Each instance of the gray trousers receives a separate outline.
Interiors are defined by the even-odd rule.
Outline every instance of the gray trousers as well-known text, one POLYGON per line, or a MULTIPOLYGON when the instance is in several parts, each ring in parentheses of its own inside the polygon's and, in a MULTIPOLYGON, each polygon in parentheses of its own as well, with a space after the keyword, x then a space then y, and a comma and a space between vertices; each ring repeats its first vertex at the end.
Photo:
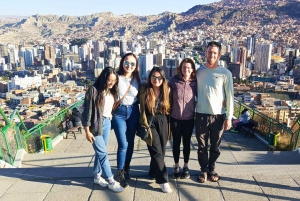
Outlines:
POLYGON ((225 119, 225 114, 215 115, 196 113, 196 119, 195 124, 196 132, 196 136, 198 143, 198 161, 203 172, 214 171, 215 167, 215 164, 220 154, 220 148, 221 139, 223 132, 223 126, 225 119), (209 157, 208 155, 208 138, 210 138, 210 142, 209 157))

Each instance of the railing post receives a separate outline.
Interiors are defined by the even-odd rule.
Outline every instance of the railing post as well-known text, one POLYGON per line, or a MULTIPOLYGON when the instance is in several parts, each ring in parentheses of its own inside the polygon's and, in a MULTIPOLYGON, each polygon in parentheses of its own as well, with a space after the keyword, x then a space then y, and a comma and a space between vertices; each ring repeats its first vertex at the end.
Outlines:
POLYGON ((11 125, 7 125, 4 131, 4 129, 3 130, 4 132, 3 133, 4 140, 7 148, 9 160, 11 160, 9 162, 12 166, 13 164, 13 159, 11 153, 10 147, 8 143, 6 135, 7 131, 7 129, 10 127, 7 127, 11 125))
POLYGON ((0 109, 0 113, 3 117, 7 125, 11 124, 10 123, 9 119, 7 117, 1 108, 0 109))
POLYGON ((297 138, 293 147, 293 151, 294 150, 297 148, 298 148, 299 137, 300 133, 300 129, 299 129, 297 134, 297 138))
MULTIPOLYGON (((0 159, 3 160, 3 157, 1 145, 0 147, 0 159)), ((0 131, 0 135, 4 135, 1 130, 0 131)), ((1 111, 1 107, 0 109, 1 111)))
POLYGON ((271 128, 273 124, 272 122, 272 118, 269 118, 269 122, 270 122, 269 126, 268 135, 269 136, 270 131, 271 133, 271 128))
POLYGON ((239 119, 241 112, 242 103, 239 101, 239 105, 238 116, 237 118, 239 119))

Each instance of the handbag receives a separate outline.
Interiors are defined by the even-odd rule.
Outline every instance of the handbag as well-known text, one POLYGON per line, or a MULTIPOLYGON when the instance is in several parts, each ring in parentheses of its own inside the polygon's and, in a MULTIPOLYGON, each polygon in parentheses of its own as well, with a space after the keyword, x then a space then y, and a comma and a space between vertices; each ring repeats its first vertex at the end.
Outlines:
POLYGON ((125 93, 122 98, 115 102, 112 108, 112 111, 116 110, 124 99, 126 95, 129 91, 131 87, 134 80, 134 77, 132 77, 130 84, 127 89, 125 93))
MULTIPOLYGON (((153 115, 149 123, 149 127, 148 128, 140 124, 139 125, 137 130, 136 135, 139 137, 143 140, 144 140, 148 138, 149 138, 149 130, 152 124, 154 117, 153 115)), ((155 106, 155 110, 157 109, 159 101, 157 101, 155 106)))

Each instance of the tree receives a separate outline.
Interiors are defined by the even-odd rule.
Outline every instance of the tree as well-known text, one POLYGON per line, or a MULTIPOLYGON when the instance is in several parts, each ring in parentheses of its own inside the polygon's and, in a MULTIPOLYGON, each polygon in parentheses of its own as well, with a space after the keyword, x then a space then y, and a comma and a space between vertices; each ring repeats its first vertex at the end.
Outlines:
POLYGON ((71 47, 72 46, 76 45, 80 47, 82 45, 86 43, 89 39, 87 38, 79 38, 75 39, 70 42, 71 43, 71 47))

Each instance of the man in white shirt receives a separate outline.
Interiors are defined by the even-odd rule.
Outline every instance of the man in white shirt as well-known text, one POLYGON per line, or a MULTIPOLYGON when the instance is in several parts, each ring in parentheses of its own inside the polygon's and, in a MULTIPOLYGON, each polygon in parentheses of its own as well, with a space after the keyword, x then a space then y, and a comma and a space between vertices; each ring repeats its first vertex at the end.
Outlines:
POLYGON ((213 41, 208 43, 206 53, 206 65, 198 68, 196 72, 197 82, 197 91, 196 120, 196 135, 198 143, 198 160, 201 168, 201 172, 199 176, 199 182, 204 183, 207 179, 207 175, 209 175, 212 181, 216 182, 221 178, 215 171, 215 164, 220 154, 220 146, 223 130, 229 130, 231 127, 231 120, 233 116, 233 84, 232 75, 230 71, 222 66, 218 66, 218 61, 221 55, 221 43, 213 41), (209 157, 208 155, 208 138, 210 138, 210 144, 209 157))

